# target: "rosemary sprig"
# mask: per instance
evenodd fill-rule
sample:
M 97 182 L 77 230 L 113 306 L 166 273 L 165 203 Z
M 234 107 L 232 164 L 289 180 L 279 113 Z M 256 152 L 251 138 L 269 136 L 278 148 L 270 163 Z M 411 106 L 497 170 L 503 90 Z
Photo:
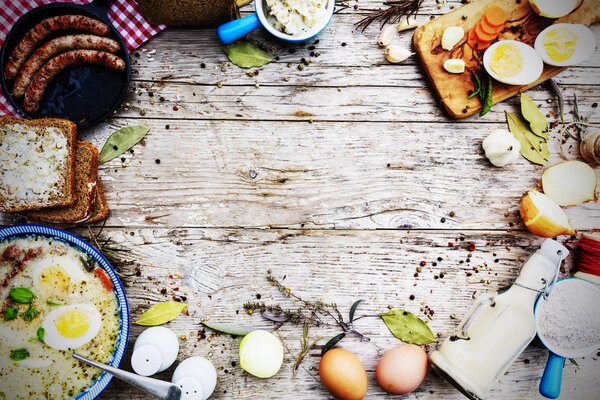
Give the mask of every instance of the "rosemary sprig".
M 112 266 L 117 274 L 121 278 L 125 278 L 137 275 L 139 274 L 139 269 L 132 273 L 124 273 L 124 268 L 133 265 L 133 261 L 127 259 L 123 259 L 121 255 L 129 252 L 131 250 L 113 246 L 112 237 L 102 238 L 101 235 L 104 229 L 106 221 L 105 221 L 96 234 L 88 225 L 89 236 L 83 236 L 83 239 L 94 244 L 96 248 Z
M 419 10 L 423 0 L 389 0 L 384 2 L 384 5 L 389 7 L 385 9 L 365 9 L 365 11 L 369 11 L 370 13 L 354 25 L 363 32 L 372 23 L 376 21 L 380 21 L 380 30 L 386 23 L 396 23 L 404 16 L 409 17 L 416 14 Z

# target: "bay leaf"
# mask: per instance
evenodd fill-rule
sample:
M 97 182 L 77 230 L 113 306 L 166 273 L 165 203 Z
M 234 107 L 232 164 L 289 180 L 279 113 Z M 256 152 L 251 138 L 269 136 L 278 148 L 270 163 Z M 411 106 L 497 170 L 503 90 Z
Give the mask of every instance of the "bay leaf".
M 532 132 L 526 120 L 520 116 L 506 111 L 506 115 L 509 128 L 510 131 L 516 139 L 520 142 L 521 146 L 520 153 L 528 160 L 537 164 L 544 165 L 545 161 L 549 159 L 549 150 L 546 141 Z
M 521 112 L 523 116 L 529 123 L 531 131 L 536 135 L 543 138 L 547 141 L 549 138 L 548 123 L 545 117 L 541 112 L 538 107 L 535 103 L 529 96 L 522 92 L 521 97 Z
M 202 322 L 201 324 L 206 327 L 219 332 L 234 335 L 240 336 L 244 336 L 255 330 L 272 330 L 274 329 L 256 328 L 227 324 L 214 323 L 206 322 Z
M 244 41 L 237 41 L 224 47 L 224 50 L 231 62 L 240 67 L 245 68 L 259 67 L 274 61 L 267 53 L 251 43 Z
M 172 320 L 181 314 L 186 308 L 187 304 L 174 301 L 164 301 L 166 302 L 159 303 L 153 306 L 139 317 L 135 324 L 147 326 L 155 326 L 163 324 Z
M 128 150 L 144 138 L 144 137 L 149 130 L 149 127 L 142 125 L 135 125 L 131 126 L 125 127 L 114 132 L 106 141 L 100 153 L 100 163 L 102 164 L 111 160 Z
M 435 341 L 434 335 L 429 326 L 416 315 L 408 311 L 401 309 L 396 309 L 380 314 L 386 325 L 393 335 L 405 342 L 417 345 L 424 345 Z

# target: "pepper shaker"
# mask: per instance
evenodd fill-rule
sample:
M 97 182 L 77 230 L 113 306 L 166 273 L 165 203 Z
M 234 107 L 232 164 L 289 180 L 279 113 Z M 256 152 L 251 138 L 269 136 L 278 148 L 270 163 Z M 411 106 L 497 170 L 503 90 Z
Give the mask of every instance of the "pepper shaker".
M 131 364 L 134 371 L 138 374 L 144 376 L 149 376 L 163 371 L 171 366 L 177 357 L 179 349 L 179 343 L 175 334 L 170 329 L 163 327 L 152 327 L 142 332 L 137 339 L 134 345 L 133 354 L 131 360 Z
M 175 370 L 171 381 L 176 385 L 180 387 L 182 394 L 181 400 L 206 400 L 211 396 L 215 388 L 217 380 L 217 376 L 216 369 L 210 361 L 203 357 L 196 356 L 186 359 L 179 364 Z

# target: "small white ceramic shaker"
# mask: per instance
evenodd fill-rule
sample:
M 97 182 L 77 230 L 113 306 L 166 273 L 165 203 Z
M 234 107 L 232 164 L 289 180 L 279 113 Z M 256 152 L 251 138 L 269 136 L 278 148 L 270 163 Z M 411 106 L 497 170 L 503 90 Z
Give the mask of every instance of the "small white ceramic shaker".
M 138 374 L 144 376 L 149 376 L 167 369 L 173 364 L 177 357 L 179 349 L 179 342 L 174 332 L 167 328 L 163 327 L 151 327 L 140 334 L 135 343 L 131 360 L 131 364 L 134 371 Z
M 196 356 L 186 359 L 179 364 L 175 370 L 171 382 L 180 387 L 182 391 L 182 395 L 181 400 L 206 400 L 211 396 L 215 388 L 217 380 L 217 376 L 216 369 L 210 361 L 203 357 Z

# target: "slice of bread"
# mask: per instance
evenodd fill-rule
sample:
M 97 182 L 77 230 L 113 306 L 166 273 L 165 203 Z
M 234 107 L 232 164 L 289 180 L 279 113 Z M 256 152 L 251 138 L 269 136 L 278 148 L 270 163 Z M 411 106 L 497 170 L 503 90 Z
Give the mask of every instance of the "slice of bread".
M 91 215 L 91 208 L 96 195 L 97 177 L 99 161 L 99 154 L 98 149 L 85 141 L 77 140 L 75 173 L 76 185 L 76 201 L 70 206 L 31 211 L 24 213 L 27 217 L 39 222 L 48 222 L 62 224 L 82 223 L 87 221 Z
M 0 211 L 15 212 L 51 207 L 68 206 L 75 202 L 75 170 L 76 125 L 68 120 L 49 118 L 33 120 L 22 119 L 9 116 L 0 116 Z
M 100 221 L 106 218 L 109 210 L 103 191 L 100 184 L 99 178 L 96 185 L 96 194 L 94 203 L 92 207 L 90 218 L 85 223 L 92 223 Z

